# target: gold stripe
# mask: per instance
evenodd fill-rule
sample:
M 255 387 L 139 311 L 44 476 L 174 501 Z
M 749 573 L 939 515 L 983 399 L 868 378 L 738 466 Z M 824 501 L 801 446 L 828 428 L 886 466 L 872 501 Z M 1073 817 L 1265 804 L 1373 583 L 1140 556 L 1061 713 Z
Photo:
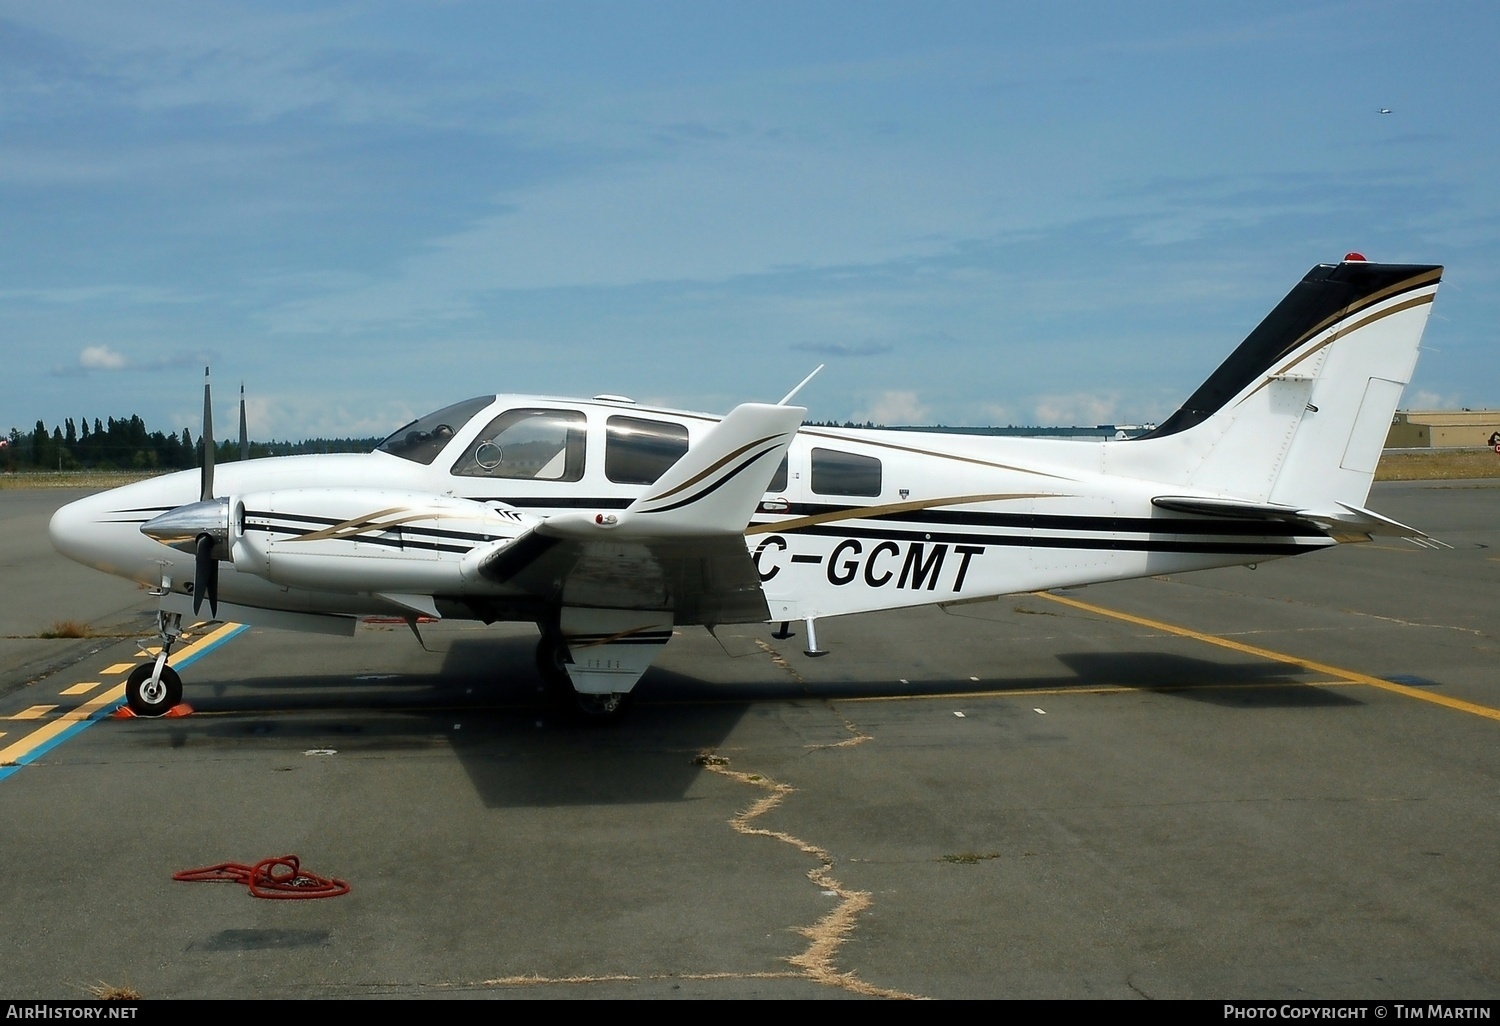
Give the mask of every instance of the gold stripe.
M 450 514 L 439 511 L 428 511 L 413 513 L 394 519 L 375 522 L 375 518 L 406 512 L 404 508 L 392 507 L 349 520 L 315 532 L 286 539 L 293 542 L 351 538 L 358 535 L 379 533 L 404 524 L 424 520 L 438 520 L 451 518 Z
M 798 434 L 829 439 L 850 444 L 865 445 L 995 468 L 1061 480 L 1071 481 L 1076 479 L 1064 476 L 973 457 L 962 456 L 944 452 L 899 445 L 893 443 L 874 440 L 848 438 L 844 436 L 828 434 L 802 427 Z M 971 436 L 975 437 L 995 437 L 993 436 Z
M 1376 304 L 1395 293 L 1440 279 L 1442 268 L 1439 267 L 1396 283 L 1376 292 L 1328 317 L 1321 323 L 1306 332 L 1295 341 L 1284 349 L 1280 355 L 1285 355 L 1338 321 Z
M 834 521 L 863 519 L 871 517 L 965 504 L 1048 497 L 1059 497 L 1057 493 L 997 493 L 940 498 L 862 507 L 779 521 L 772 523 L 751 525 L 745 532 L 746 536 L 787 531 Z
M 1350 682 L 1371 686 L 1382 690 L 1490 719 L 1500 721 L 1500 710 L 1403 685 L 1358 672 L 1334 667 L 1330 665 L 1253 646 L 1185 628 L 1097 606 L 1064 596 L 1036 591 L 1035 596 L 1085 611 L 1203 642 L 1257 657 L 1300 666 L 1311 672 L 1338 677 Z
M 668 629 L 672 626 L 670 622 L 666 624 L 644 626 L 630 629 L 593 641 L 579 643 L 569 639 L 567 635 L 563 636 L 570 650 L 574 648 L 582 649 L 615 643 L 620 640 L 650 631 L 658 631 Z M 664 640 L 663 645 L 667 644 Z
M 381 525 L 371 525 L 375 518 L 403 512 L 402 507 L 391 507 L 338 523 L 322 530 L 299 536 L 293 540 L 303 541 L 322 540 L 334 537 L 341 537 L 347 533 L 359 533 L 382 529 Z
M 1405 311 L 1421 305 L 1433 303 L 1435 296 L 1432 292 L 1394 305 L 1386 310 L 1371 315 L 1334 332 L 1320 344 L 1311 348 L 1283 367 L 1278 373 L 1286 373 L 1302 361 L 1336 341 L 1366 326 L 1391 315 Z
M 1262 389 L 1268 386 L 1274 377 L 1285 374 L 1306 359 L 1357 330 L 1384 318 L 1424 304 L 1431 304 L 1436 294 L 1428 294 L 1397 304 L 1386 310 L 1369 316 L 1353 324 L 1332 333 L 1327 339 L 1306 351 L 1279 369 L 1268 373 L 1255 388 L 1248 393 L 1235 405 L 1237 406 L 1247 401 Z M 1283 357 L 1289 351 L 1283 351 Z

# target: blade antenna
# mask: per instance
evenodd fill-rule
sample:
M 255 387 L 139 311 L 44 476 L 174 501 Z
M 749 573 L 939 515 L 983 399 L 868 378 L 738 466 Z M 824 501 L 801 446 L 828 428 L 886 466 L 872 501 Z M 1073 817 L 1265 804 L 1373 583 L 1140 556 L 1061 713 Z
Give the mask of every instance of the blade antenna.
M 208 500 L 214 497 L 214 455 L 215 445 L 213 437 L 211 405 L 211 395 L 209 379 L 209 368 L 205 366 L 205 376 L 202 443 L 203 447 L 203 460 L 201 474 L 201 500 Z
M 782 406 L 787 405 L 792 398 L 826 366 L 826 364 L 820 364 L 786 395 L 780 401 L 777 405 Z
M 240 461 L 246 461 L 249 457 L 249 446 L 247 428 L 246 406 L 244 385 L 242 381 L 240 388 L 239 426 Z

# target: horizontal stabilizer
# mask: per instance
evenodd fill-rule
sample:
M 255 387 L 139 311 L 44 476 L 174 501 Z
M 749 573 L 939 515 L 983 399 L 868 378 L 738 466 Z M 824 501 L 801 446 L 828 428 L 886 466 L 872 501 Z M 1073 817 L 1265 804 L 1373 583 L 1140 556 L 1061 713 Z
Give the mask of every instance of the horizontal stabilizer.
M 1424 547 L 1451 547 L 1431 537 L 1424 532 L 1384 516 L 1366 508 L 1357 507 L 1340 502 L 1341 513 L 1324 513 L 1317 511 L 1306 511 L 1306 518 L 1322 526 L 1333 536 L 1339 540 L 1348 540 L 1348 536 L 1359 536 L 1359 540 L 1367 540 L 1373 536 L 1400 537 Z
M 1261 503 L 1210 497 L 1176 496 L 1161 496 L 1151 499 L 1154 506 L 1171 511 L 1199 515 L 1300 523 L 1305 524 L 1340 541 L 1368 540 L 1375 535 L 1406 538 L 1420 545 L 1443 545 L 1420 530 L 1400 523 L 1368 509 L 1340 502 L 1336 511 L 1304 509 L 1273 503 Z
M 541 535 L 595 541 L 605 530 L 618 539 L 646 540 L 672 537 L 722 535 L 742 536 L 806 413 L 806 408 L 748 403 L 736 407 L 625 510 L 617 514 L 570 514 L 553 517 L 537 528 Z
M 1220 498 L 1183 496 L 1160 496 L 1152 499 L 1152 505 L 1162 509 L 1189 514 L 1259 520 L 1298 521 L 1308 519 L 1297 508 L 1273 503 L 1262 503 Z
M 479 578 L 569 606 L 603 609 L 669 612 L 677 624 L 764 622 L 770 615 L 743 535 L 806 412 L 798 407 L 743 404 L 731 412 L 624 511 L 561 514 L 545 520 L 520 535 L 465 557 L 464 579 Z

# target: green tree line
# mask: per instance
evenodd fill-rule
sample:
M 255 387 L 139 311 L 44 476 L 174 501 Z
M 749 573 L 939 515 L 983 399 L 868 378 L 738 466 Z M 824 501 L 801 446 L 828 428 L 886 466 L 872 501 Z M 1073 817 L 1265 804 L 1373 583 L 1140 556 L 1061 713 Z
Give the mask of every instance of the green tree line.
M 128 418 L 82 419 L 76 423 L 72 418 L 50 428 L 39 419 L 30 433 L 11 428 L 0 456 L 0 468 L 9 471 L 46 470 L 109 470 L 164 471 L 193 468 L 201 463 L 202 438 L 195 440 L 186 427 L 180 433 L 149 431 L 138 414 Z M 380 438 L 318 438 L 295 442 L 250 442 L 249 458 L 307 453 L 368 451 L 380 442 Z M 231 462 L 240 458 L 238 441 L 221 441 L 215 447 L 215 463 Z

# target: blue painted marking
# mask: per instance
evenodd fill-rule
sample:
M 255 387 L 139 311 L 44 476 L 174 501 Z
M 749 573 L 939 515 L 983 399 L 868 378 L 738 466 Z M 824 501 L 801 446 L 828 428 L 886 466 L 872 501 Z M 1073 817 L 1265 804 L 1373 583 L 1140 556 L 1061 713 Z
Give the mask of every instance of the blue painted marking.
M 40 746 L 20 757 L 14 765 L 0 767 L 0 782 L 19 770 L 83 731 L 94 723 L 110 715 L 126 703 L 122 698 L 99 708 L 86 720 L 80 721 Z M 247 630 L 249 625 L 242 624 L 213 643 L 195 651 L 179 661 L 172 664 L 174 669 L 185 668 Z

